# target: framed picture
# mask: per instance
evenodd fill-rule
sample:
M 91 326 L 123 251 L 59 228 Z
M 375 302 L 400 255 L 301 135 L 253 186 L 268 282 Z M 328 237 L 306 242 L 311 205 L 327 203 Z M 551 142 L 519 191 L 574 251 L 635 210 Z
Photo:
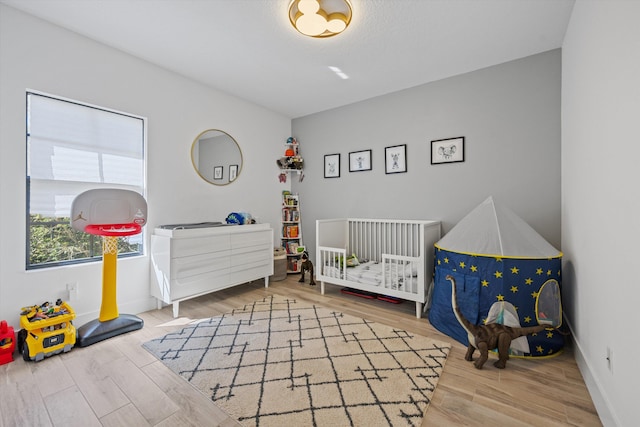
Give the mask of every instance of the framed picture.
M 401 173 L 407 172 L 406 155 L 406 144 L 388 147 L 385 148 L 385 170 L 386 174 Z
M 464 162 L 465 137 L 458 137 L 456 138 L 452 138 L 436 140 L 431 141 L 431 164 L 453 163 L 458 162 Z
M 213 179 L 216 180 L 221 180 L 223 176 L 223 166 L 215 166 L 213 172 Z
M 336 154 L 330 154 L 324 156 L 324 178 L 335 178 L 340 177 L 340 153 Z
M 238 165 L 230 165 L 229 168 L 229 180 L 230 182 L 235 180 L 237 177 L 238 169 Z
M 362 150 L 364 151 L 350 152 L 349 155 L 349 172 L 354 172 L 372 170 L 372 161 L 371 163 L 372 150 Z

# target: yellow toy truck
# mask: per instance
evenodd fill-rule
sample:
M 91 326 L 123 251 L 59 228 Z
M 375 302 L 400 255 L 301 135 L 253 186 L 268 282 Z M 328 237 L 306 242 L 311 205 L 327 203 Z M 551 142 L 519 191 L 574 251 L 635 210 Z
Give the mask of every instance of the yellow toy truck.
M 23 308 L 20 318 L 21 329 L 18 335 L 18 351 L 21 352 L 25 361 L 40 361 L 47 357 L 64 352 L 70 351 L 76 343 L 77 333 L 72 321 L 75 317 L 75 311 L 65 302 L 58 300 L 54 306 L 48 303 L 37 306 Z

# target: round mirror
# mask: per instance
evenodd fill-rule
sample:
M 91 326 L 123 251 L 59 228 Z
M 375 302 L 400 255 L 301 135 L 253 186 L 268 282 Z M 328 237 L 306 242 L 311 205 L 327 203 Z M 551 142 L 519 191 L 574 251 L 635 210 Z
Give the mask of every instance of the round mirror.
M 191 152 L 191 157 L 194 168 L 201 177 L 208 182 L 217 185 L 227 185 L 237 179 L 242 169 L 242 165 L 243 161 L 241 149 L 237 143 L 230 135 L 223 131 L 215 129 L 209 129 L 199 134 L 195 139 L 192 145 Z

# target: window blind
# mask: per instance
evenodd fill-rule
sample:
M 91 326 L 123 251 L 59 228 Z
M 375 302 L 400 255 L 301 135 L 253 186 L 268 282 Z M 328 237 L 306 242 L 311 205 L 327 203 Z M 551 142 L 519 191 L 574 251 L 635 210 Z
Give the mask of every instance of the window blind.
M 69 217 L 70 206 L 75 196 L 88 189 L 104 187 L 131 189 L 144 195 L 144 119 L 129 115 L 34 93 L 28 93 L 27 131 L 28 141 L 27 170 L 30 199 L 29 204 L 30 213 L 51 217 Z

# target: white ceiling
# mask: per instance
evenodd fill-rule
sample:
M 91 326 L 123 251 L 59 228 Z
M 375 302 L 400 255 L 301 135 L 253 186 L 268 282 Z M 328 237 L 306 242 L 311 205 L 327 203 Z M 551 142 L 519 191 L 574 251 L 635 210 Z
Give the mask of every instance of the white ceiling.
M 561 47 L 575 0 L 351 0 L 354 15 L 350 26 L 343 34 L 330 38 L 316 39 L 303 36 L 293 29 L 288 18 L 288 0 L 0 0 L 5 4 L 59 25 L 215 88 L 263 106 L 292 118 L 299 117 L 433 81 Z M 328 66 L 337 66 L 351 78 L 342 80 Z

